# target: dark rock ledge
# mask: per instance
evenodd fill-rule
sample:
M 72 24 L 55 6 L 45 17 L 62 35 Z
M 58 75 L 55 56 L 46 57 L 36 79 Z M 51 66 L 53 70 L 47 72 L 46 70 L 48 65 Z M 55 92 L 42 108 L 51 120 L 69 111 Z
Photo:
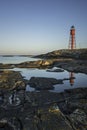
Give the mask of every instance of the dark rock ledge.
M 54 79 L 56 78 L 52 78 L 38 77 L 31 77 L 30 81 L 29 79 L 29 84 L 30 86 L 35 88 L 37 90 L 47 90 L 54 89 L 53 85 L 58 84 L 63 84 L 63 80 L 59 79 L 61 80 Z
M 18 99 L 19 98 L 21 101 L 21 105 L 20 103 L 18 108 L 18 106 L 14 106 L 14 101 L 13 103 L 13 108 L 11 103 L 10 105 L 9 103 L 9 97 L 12 93 L 10 91 L 4 94 L 4 100 L 2 104 L 0 104 L 0 129 L 2 130 L 7 128 L 9 130 L 13 130 L 17 129 L 22 130 L 26 129 L 27 130 L 34 130 L 38 128 L 41 130 L 44 128 L 46 130 L 87 130 L 87 88 L 79 88 L 75 89 L 71 89 L 61 93 L 54 93 L 46 91 L 36 92 L 25 92 L 21 90 L 16 93 Z

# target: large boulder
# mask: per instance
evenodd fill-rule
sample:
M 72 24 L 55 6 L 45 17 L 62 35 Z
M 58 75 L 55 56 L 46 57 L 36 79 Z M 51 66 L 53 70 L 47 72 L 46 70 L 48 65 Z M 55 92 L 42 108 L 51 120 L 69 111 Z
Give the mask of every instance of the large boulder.
M 31 77 L 31 79 L 29 81 L 30 86 L 33 87 L 38 90 L 44 90 L 53 89 L 54 88 L 53 85 L 58 84 L 63 84 L 63 80 L 58 80 L 54 78 L 50 78 L 40 77 Z

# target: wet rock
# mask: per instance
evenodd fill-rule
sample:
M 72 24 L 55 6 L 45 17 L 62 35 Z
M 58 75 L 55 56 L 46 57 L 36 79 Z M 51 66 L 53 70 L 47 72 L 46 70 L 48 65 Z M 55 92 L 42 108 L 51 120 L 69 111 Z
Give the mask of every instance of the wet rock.
M 38 90 L 44 90 L 53 89 L 54 88 L 53 85 L 58 84 L 63 84 L 63 80 L 58 80 L 54 78 L 50 78 L 40 77 L 31 77 L 31 79 L 29 81 L 30 86 L 33 87 Z
M 0 120 L 0 129 L 3 130 L 14 130 L 13 125 L 12 127 L 10 123 L 9 125 L 9 122 L 7 120 L 3 119 L 4 120 Z
M 64 70 L 62 69 L 48 69 L 47 72 L 64 72 Z
M 80 130 L 87 130 L 87 117 L 86 113 L 82 110 L 80 109 L 76 109 L 71 115 L 70 113 L 70 118 L 69 116 L 70 121 L 75 129 L 75 130 L 79 129 Z

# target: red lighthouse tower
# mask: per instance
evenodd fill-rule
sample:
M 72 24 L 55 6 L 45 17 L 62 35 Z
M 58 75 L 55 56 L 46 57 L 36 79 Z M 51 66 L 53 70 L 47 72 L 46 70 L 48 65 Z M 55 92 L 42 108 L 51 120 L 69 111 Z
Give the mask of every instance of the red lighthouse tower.
M 71 26 L 70 32 L 69 45 L 69 49 L 76 49 L 76 45 L 75 36 L 75 27 L 73 26 Z

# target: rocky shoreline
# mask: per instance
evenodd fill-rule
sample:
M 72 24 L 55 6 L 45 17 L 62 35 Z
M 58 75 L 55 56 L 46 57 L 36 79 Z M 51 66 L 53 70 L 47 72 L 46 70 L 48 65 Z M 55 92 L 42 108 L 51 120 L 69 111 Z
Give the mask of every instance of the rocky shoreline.
M 70 72 L 83 73 L 87 74 L 87 61 L 86 60 L 82 60 L 68 59 L 46 59 L 48 60 L 43 60 L 33 61 L 25 62 L 18 64 L 0 64 L 0 69 L 6 69 L 21 68 L 31 68 L 46 69 L 50 69 L 54 67 L 58 67 L 68 71 Z
M 75 130 L 79 129 L 80 130 L 86 130 L 87 128 L 87 88 L 77 88 L 79 89 L 65 90 L 65 92 L 59 93 L 53 93 L 48 91 L 32 92 L 27 92 L 23 90 L 13 92 L 15 93 L 15 98 L 16 99 L 12 98 L 13 93 L 12 91 L 8 92 L 5 92 L 3 102 L 0 102 L 0 128 L 5 128 L 8 126 L 7 130 L 11 127 L 11 130 L 14 130 L 19 128 L 19 130 L 23 130 L 25 129 L 27 130 L 31 129 L 33 130 L 42 129 L 44 128 L 46 130 L 50 129 L 51 130 L 58 130 L 56 129 L 63 130 Z
M 63 80 L 57 80 L 53 78 L 35 77 L 31 77 L 31 79 L 29 80 L 24 80 L 24 76 L 23 78 L 19 71 L 17 72 L 9 70 L 4 71 L 6 70 L 0 72 L 0 129 L 5 129 L 10 130 L 8 129 L 14 130 L 18 130 L 16 129 L 22 130 L 26 129 L 27 130 L 31 129 L 33 130 L 42 129 L 49 130 L 47 129 L 54 130 L 52 129 L 57 130 L 57 129 L 62 130 L 78 130 L 76 129 L 82 130 L 86 130 L 87 128 L 87 88 L 81 88 L 66 90 L 64 92 L 58 93 L 49 92 L 48 89 L 53 89 L 51 84 L 59 84 L 63 83 Z M 33 87 L 34 87 L 38 90 L 39 88 L 39 91 L 27 92 L 26 89 L 26 85 L 29 84 Z M 16 123 L 14 125 L 13 121 L 14 122 Z
M 87 88 L 80 88 L 68 89 L 63 92 L 59 93 L 50 92 L 49 90 L 54 89 L 53 85 L 58 84 L 63 84 L 63 80 L 69 80 L 71 79 L 60 79 L 41 77 L 32 77 L 28 80 L 25 80 L 21 74 L 22 73 L 11 70 L 7 70 L 9 69 L 18 68 L 31 68 L 46 69 L 49 73 L 52 72 L 58 72 L 56 73 L 62 72 L 66 70 L 70 72 L 80 73 L 84 73 L 87 74 L 87 66 L 86 55 L 86 51 L 83 51 L 83 54 L 78 51 L 74 52 L 73 57 L 70 56 L 71 52 L 62 51 L 60 56 L 59 50 L 45 55 L 41 55 L 39 56 L 45 58 L 46 59 L 44 59 L 36 61 L 31 61 L 25 62 L 18 64 L 4 64 L 0 63 L 0 130 L 44 130 L 87 130 Z M 29 85 L 37 90 L 38 91 L 29 92 L 31 91 L 26 91 L 26 85 Z M 58 69 L 54 69 L 54 67 L 59 67 Z M 67 58 L 68 54 L 69 52 L 69 58 L 68 56 Z M 85 58 L 81 57 L 85 56 Z M 55 58 L 54 56 L 55 53 Z M 47 55 L 47 60 L 46 57 Z

